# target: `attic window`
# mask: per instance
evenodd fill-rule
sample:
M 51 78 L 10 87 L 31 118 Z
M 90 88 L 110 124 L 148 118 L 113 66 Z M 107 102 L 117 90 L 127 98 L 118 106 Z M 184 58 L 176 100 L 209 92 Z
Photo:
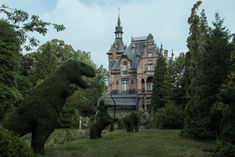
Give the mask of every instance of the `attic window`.
M 152 57 L 153 55 L 154 54 L 150 51 L 147 52 L 147 57 Z

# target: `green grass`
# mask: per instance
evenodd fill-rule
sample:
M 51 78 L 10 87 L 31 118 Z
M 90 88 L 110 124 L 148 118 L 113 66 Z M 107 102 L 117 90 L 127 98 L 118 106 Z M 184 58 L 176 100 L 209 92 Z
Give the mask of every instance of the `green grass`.
M 64 131 L 57 131 L 49 138 L 46 148 L 46 152 L 45 157 L 206 157 L 211 156 L 209 151 L 213 146 L 213 144 L 208 142 L 201 142 L 183 138 L 184 137 L 179 136 L 179 130 L 142 130 L 139 132 L 130 133 L 126 133 L 124 130 L 111 132 L 105 131 L 102 139 L 92 140 L 87 137 L 83 136 L 78 132 L 70 134 L 68 130 L 66 134 L 61 135 Z M 60 139 L 56 141 L 63 141 L 56 144 L 54 144 L 59 142 L 52 142 L 56 137 Z M 70 140 L 62 140 L 68 138 L 69 136 Z M 72 137 L 77 137 L 75 138 L 70 138 Z

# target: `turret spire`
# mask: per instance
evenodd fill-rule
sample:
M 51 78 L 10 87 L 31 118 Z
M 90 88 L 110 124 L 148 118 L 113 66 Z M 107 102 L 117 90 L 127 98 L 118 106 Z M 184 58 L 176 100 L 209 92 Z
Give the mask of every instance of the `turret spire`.
M 122 38 L 122 34 L 123 34 L 121 23 L 120 16 L 120 8 L 118 8 L 118 18 L 117 25 L 115 29 L 116 39 L 118 38 Z
M 118 9 L 118 24 L 117 22 L 118 26 L 121 26 L 120 15 L 120 6 Z

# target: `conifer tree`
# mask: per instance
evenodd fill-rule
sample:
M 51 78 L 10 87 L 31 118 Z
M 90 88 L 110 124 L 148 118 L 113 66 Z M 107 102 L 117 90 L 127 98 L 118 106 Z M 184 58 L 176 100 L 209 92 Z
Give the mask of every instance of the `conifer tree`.
M 218 100 L 216 102 L 213 106 L 212 115 L 214 122 L 217 123 L 217 134 L 218 140 L 216 150 L 218 154 L 222 157 L 233 157 L 235 153 L 235 113 L 235 104 L 234 106 L 235 98 L 235 36 L 231 45 L 232 46 L 231 55 L 229 62 L 229 72 L 224 82 L 221 87 Z
M 163 107 L 166 102 L 165 96 L 166 96 L 165 82 L 166 70 L 166 64 L 164 58 L 162 54 L 162 49 L 161 47 L 161 51 L 158 58 L 154 71 L 153 83 L 153 87 L 151 101 L 151 108 L 152 112 L 156 112 L 158 108 Z
M 213 28 L 210 29 L 209 37 L 208 41 L 206 48 L 206 52 L 203 56 L 201 64 L 203 68 L 203 74 L 200 80 L 201 96 L 201 100 L 199 104 L 198 104 L 201 108 L 202 119 L 207 119 L 208 123 L 204 129 L 210 137 L 215 138 L 216 134 L 218 134 L 219 123 L 216 118 L 212 115 L 207 113 L 211 113 L 211 109 L 213 105 L 218 99 L 218 95 L 220 91 L 220 88 L 226 78 L 227 78 L 229 70 L 229 64 L 230 64 L 229 60 L 230 56 L 231 48 L 229 41 L 231 36 L 228 30 L 223 25 L 223 19 L 222 21 L 217 13 L 215 15 L 215 21 L 213 24 Z
M 200 114 L 201 110 L 199 106 L 198 108 L 198 104 L 200 101 L 200 93 L 201 95 L 200 83 L 199 81 L 201 76 L 203 75 L 202 72 L 200 63 L 202 54 L 206 53 L 205 52 L 207 28 L 206 18 L 203 10 L 201 18 L 197 13 L 198 7 L 200 6 L 201 2 L 202 1 L 197 1 L 199 2 L 195 3 L 192 9 L 191 15 L 188 20 L 189 26 L 190 24 L 190 29 L 189 36 L 187 40 L 187 44 L 189 51 L 186 56 L 186 66 L 185 82 L 186 82 L 185 86 L 187 103 L 186 106 L 186 111 L 187 115 L 185 123 L 185 131 L 190 135 L 194 137 L 198 137 L 199 132 L 203 131 L 204 123 L 205 121 L 201 119 Z
M 189 48 L 186 72 L 186 85 L 187 107 L 186 105 L 187 117 L 185 127 L 187 134 L 196 138 L 215 138 L 216 134 L 218 130 L 218 121 L 216 121 L 214 116 L 211 113 L 212 105 L 217 101 L 218 97 L 219 90 L 223 81 L 226 77 L 228 73 L 229 54 L 230 50 L 229 42 L 230 36 L 228 30 L 222 26 L 223 22 L 216 13 L 216 20 L 213 24 L 215 28 L 208 28 L 207 22 L 205 14 L 203 9 L 200 17 L 193 12 L 193 11 L 199 2 L 194 5 L 192 10 L 192 14 L 189 19 L 190 29 L 190 35 L 188 39 L 188 48 Z

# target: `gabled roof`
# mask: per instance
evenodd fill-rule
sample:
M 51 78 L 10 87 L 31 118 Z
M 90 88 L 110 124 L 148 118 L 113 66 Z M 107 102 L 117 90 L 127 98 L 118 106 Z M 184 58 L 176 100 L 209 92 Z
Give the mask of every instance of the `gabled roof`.
M 124 46 L 123 41 L 122 43 L 118 43 L 121 44 L 118 46 L 117 44 L 117 53 L 121 53 L 121 56 L 112 61 L 110 65 L 111 70 L 117 70 L 119 68 L 120 64 L 120 60 L 122 56 L 123 55 L 124 55 L 131 61 L 132 65 L 132 67 L 130 68 L 137 69 L 139 63 L 141 59 L 145 49 L 147 45 L 147 36 L 141 36 L 139 37 L 133 37 L 132 36 L 130 45 L 126 48 Z M 158 53 L 158 49 L 157 47 L 153 49 Z M 117 42 L 116 40 L 115 43 Z
M 130 60 L 132 61 L 132 68 L 136 69 L 142 56 L 144 52 L 144 48 L 145 50 L 147 40 L 141 40 L 145 38 L 138 37 L 136 38 L 131 38 L 134 39 L 142 39 L 140 40 L 132 40 L 131 44 L 128 47 L 125 52 Z M 134 42 L 137 41 L 139 42 Z

